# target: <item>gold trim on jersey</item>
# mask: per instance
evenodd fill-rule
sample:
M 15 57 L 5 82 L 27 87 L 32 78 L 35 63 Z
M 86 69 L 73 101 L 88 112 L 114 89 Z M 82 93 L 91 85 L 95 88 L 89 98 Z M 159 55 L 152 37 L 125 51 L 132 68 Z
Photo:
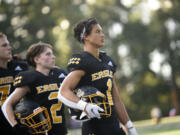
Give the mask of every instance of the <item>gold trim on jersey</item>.
M 78 58 L 71 58 L 68 63 L 68 65 L 71 64 L 79 64 L 79 61 L 82 59 Z
M 15 86 L 20 83 L 21 83 L 22 77 L 23 76 L 19 76 L 17 77 L 16 77 L 14 81 L 13 86 Z
M 0 84 L 5 84 L 12 83 L 14 81 L 13 76 L 6 76 L 8 77 L 4 77 L 0 78 Z
M 106 77 L 111 77 L 112 79 L 113 75 L 113 72 L 109 70 L 105 70 L 98 72 L 91 75 L 92 77 L 92 81 L 93 81 Z

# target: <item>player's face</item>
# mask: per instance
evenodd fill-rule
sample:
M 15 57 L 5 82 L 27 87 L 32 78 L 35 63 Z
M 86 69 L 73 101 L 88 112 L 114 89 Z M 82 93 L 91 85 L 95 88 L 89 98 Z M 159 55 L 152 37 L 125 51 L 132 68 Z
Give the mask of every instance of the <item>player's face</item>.
M 44 52 L 41 53 L 40 56 L 39 55 L 36 62 L 37 64 L 35 65 L 41 66 L 41 67 L 50 69 L 54 67 L 55 63 L 55 57 L 53 53 L 52 49 L 51 49 L 47 47 Z
M 98 48 L 99 48 L 103 46 L 104 46 L 104 32 L 103 34 L 102 29 L 100 25 L 99 24 L 95 24 L 94 26 L 93 24 L 93 27 L 91 31 L 90 35 L 87 36 L 86 39 L 88 42 Z
M 11 59 L 12 57 L 12 49 L 9 43 L 9 42 L 6 37 L 2 37 L 1 39 L 0 37 L 0 59 L 7 60 Z

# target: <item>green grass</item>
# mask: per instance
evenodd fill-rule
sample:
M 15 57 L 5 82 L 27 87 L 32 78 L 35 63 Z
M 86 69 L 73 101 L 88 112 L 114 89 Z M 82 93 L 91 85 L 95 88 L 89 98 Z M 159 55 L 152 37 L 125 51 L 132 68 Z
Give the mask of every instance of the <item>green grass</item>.
M 166 117 L 162 118 L 160 123 L 159 125 L 155 125 L 152 120 L 145 120 L 134 122 L 133 122 L 139 134 L 140 135 L 180 135 L 180 116 L 175 116 L 177 117 Z M 74 130 L 69 130 L 69 131 L 68 135 L 81 135 L 80 130 L 81 129 L 76 129 Z
M 159 125 L 155 125 L 152 120 L 146 120 L 134 122 L 134 124 L 136 127 L 139 134 L 140 135 L 180 135 L 180 116 L 175 116 L 177 117 L 168 117 L 162 118 L 160 123 Z

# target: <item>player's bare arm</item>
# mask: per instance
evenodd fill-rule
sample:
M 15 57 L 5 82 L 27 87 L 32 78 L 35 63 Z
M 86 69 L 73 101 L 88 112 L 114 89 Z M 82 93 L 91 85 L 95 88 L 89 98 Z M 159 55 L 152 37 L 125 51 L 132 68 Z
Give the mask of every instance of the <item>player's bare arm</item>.
M 126 121 L 129 121 L 129 117 L 126 110 L 124 105 L 120 98 L 119 94 L 115 80 L 115 78 L 113 78 L 113 86 L 114 86 L 112 91 L 113 93 L 113 98 L 115 106 L 116 111 L 119 119 L 124 125 L 128 122 Z
M 129 117 L 125 107 L 123 103 L 120 98 L 119 94 L 115 80 L 114 76 L 113 78 L 113 85 L 114 83 L 113 92 L 113 97 L 115 98 L 113 98 L 115 106 L 116 111 L 119 119 L 125 126 L 128 132 L 128 135 L 138 135 L 138 134 L 135 127 L 134 126 Z
M 22 86 L 24 87 L 19 87 L 15 89 L 15 90 L 8 98 L 5 102 L 2 107 L 2 109 L 7 119 L 11 125 L 12 127 L 17 124 L 17 120 L 16 122 L 13 109 L 13 107 L 22 97 L 24 97 L 24 94 L 25 96 L 27 92 L 28 94 L 29 88 L 28 86 Z
M 62 96 L 73 102 L 77 103 L 80 99 L 72 92 L 75 88 L 79 82 L 82 76 L 84 76 L 85 72 L 82 70 L 77 70 L 72 72 L 64 79 L 64 80 L 60 88 L 60 91 L 59 91 Z

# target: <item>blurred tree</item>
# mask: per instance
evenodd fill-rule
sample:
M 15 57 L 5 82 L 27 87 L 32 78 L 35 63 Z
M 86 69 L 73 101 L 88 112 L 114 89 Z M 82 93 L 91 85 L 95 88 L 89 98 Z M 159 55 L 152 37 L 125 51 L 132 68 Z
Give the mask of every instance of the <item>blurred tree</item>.
M 150 87 L 150 94 L 143 97 L 147 97 L 146 100 L 150 99 L 151 103 L 145 103 L 144 105 L 150 104 L 151 108 L 153 104 L 159 104 L 163 110 L 165 115 L 169 114 L 167 109 L 171 106 L 169 102 L 170 97 L 168 95 L 170 88 L 172 95 L 171 100 L 172 106 L 176 108 L 178 115 L 179 113 L 179 103 L 178 94 L 177 77 L 179 70 L 179 65 L 178 61 L 179 57 L 179 29 L 177 29 L 179 26 L 179 14 L 177 13 L 180 5 L 179 1 L 167 1 L 169 0 L 164 1 L 156 0 L 153 6 L 151 4 L 148 0 L 149 7 L 144 7 L 148 9 L 141 12 L 142 15 L 137 15 L 143 7 L 141 6 L 146 3 L 144 1 L 138 2 L 134 6 L 135 10 L 131 9 L 133 12 L 129 12 L 129 20 L 124 26 L 124 30 L 121 37 L 123 37 L 121 41 L 123 43 L 129 48 L 129 55 L 131 62 L 134 65 L 129 64 L 131 67 L 131 77 L 134 76 L 127 82 L 135 81 L 135 86 L 141 86 L 146 92 Z M 148 81 L 150 82 L 146 84 L 143 82 L 138 83 L 137 81 L 142 80 L 146 76 L 148 72 L 150 72 L 157 77 Z M 154 79 L 162 80 L 156 84 L 156 89 L 152 87 L 148 86 Z M 139 96 L 135 96 L 140 98 L 140 96 L 143 92 L 141 94 L 138 92 L 138 88 L 135 88 L 135 91 L 131 98 L 133 99 L 137 92 Z M 160 59 L 159 66 L 152 64 Z M 144 16 L 142 12 L 148 12 L 150 17 L 147 19 L 148 13 Z M 157 90 L 156 95 L 159 95 L 155 98 L 155 92 L 153 95 L 153 90 Z M 165 94 L 161 94 L 160 88 L 161 90 L 164 86 L 163 93 Z M 145 11 L 149 9 L 148 8 L 152 10 L 149 11 Z M 156 57 L 153 61 L 152 57 Z M 136 100 L 135 102 L 141 103 Z M 157 57 L 160 55 L 161 53 L 161 57 Z M 163 98 L 165 100 L 159 100 Z M 147 86 L 146 88 L 142 86 Z M 159 102 L 155 99 L 157 98 Z M 164 107 L 165 104 L 167 108 Z M 135 62 L 133 62 L 134 60 L 135 57 Z M 150 97 L 153 96 L 153 99 Z M 140 8 L 136 7 L 142 7 Z
M 159 10 L 154 18 L 158 20 L 159 24 L 159 28 L 161 32 L 159 37 L 160 39 L 160 43 L 158 48 L 162 53 L 166 53 L 167 57 L 166 62 L 170 66 L 171 70 L 170 80 L 169 80 L 171 88 L 172 102 L 174 108 L 176 108 L 176 111 L 178 115 L 180 110 L 179 111 L 180 104 L 179 104 L 178 87 L 176 82 L 177 74 L 180 70 L 179 69 L 180 65 L 178 62 L 179 57 L 180 59 L 179 50 L 179 43 L 178 43 L 180 36 L 180 32 L 178 28 L 179 26 L 180 21 L 180 17 L 178 9 L 180 8 L 180 2 L 175 0 L 173 1 L 171 1 L 172 6 L 173 7 L 168 10 L 164 7 Z

